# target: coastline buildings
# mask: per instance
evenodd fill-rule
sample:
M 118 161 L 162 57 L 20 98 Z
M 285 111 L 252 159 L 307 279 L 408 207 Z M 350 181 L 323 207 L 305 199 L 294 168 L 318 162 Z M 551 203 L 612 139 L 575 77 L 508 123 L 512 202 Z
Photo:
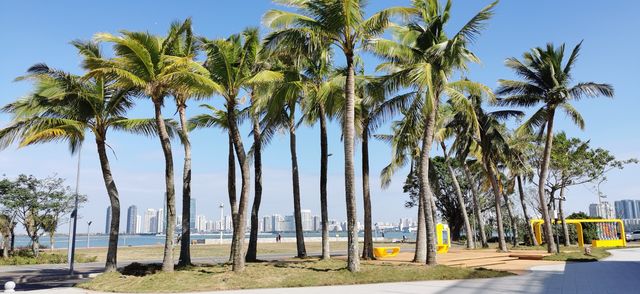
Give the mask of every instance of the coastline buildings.
M 604 201 L 599 204 L 590 204 L 589 207 L 589 216 L 594 217 L 600 217 L 606 219 L 614 218 L 616 216 L 615 215 L 614 211 L 609 202 L 605 201 Z
M 615 213 L 616 217 L 622 219 L 640 219 L 640 200 L 631 200 L 627 199 L 627 200 L 614 201 Z
M 126 234 L 164 234 L 167 228 L 166 217 L 166 208 L 151 208 L 145 209 L 142 215 L 138 214 L 138 207 L 135 205 L 130 205 L 127 210 L 127 215 Z M 205 214 L 196 215 L 196 200 L 192 198 L 190 204 L 190 209 L 192 213 L 190 217 L 190 222 L 192 233 L 205 234 L 223 232 L 229 233 L 233 231 L 232 218 L 231 214 L 225 215 L 222 213 L 219 218 L 208 218 Z M 295 218 L 292 214 L 288 215 L 273 214 L 262 216 L 258 222 L 258 231 L 261 233 L 291 233 L 295 232 Z M 376 222 L 374 227 L 378 230 L 391 231 L 403 230 L 401 231 L 415 230 L 416 224 L 414 220 L 407 218 L 401 218 L 399 222 Z M 301 210 L 302 227 L 304 232 L 321 232 L 322 228 L 322 222 L 321 217 L 317 215 L 313 215 L 312 211 L 308 209 Z M 328 219 L 328 230 L 332 233 L 346 231 L 346 221 L 340 221 L 333 219 Z M 108 207 L 106 216 L 105 233 L 108 233 L 111 215 L 111 208 Z M 176 215 L 176 223 L 174 228 L 179 230 L 182 224 L 180 215 Z M 357 222 L 358 230 L 362 230 L 364 226 L 359 222 Z M 249 232 L 250 228 L 250 222 L 247 222 L 246 231 Z
M 130 205 L 127 211 L 127 222 L 126 233 L 129 234 L 134 234 L 138 233 L 138 222 L 137 207 L 134 205 Z
M 636 200 L 624 199 L 626 200 L 614 201 L 615 214 L 616 218 L 622 219 L 625 225 L 625 231 L 631 231 L 640 229 L 640 200 Z
M 191 198 L 190 201 L 190 229 L 193 230 L 197 230 L 196 221 L 197 223 L 196 216 L 196 200 L 195 198 Z
M 155 209 L 150 208 L 146 210 L 144 217 L 144 224 L 143 233 L 157 233 L 157 213 Z
M 108 206 L 106 212 L 105 232 L 105 234 L 109 234 L 110 230 L 110 227 L 112 215 L 112 207 L 110 206 Z

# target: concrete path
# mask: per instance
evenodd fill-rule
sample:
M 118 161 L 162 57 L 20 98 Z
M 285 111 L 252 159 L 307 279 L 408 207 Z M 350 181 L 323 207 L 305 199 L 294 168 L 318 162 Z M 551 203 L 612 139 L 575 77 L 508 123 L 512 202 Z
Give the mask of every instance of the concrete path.
M 611 250 L 612 256 L 598 262 L 567 263 L 566 265 L 555 265 L 534 267 L 529 274 L 502 278 L 469 280 L 412 282 L 321 287 L 270 289 L 210 292 L 217 294 L 299 294 L 344 293 L 356 294 L 389 293 L 415 294 L 434 293 L 555 293 L 633 293 L 638 290 L 637 279 L 640 274 L 640 248 L 629 249 Z M 74 288 L 59 288 L 31 292 L 36 293 L 97 293 Z

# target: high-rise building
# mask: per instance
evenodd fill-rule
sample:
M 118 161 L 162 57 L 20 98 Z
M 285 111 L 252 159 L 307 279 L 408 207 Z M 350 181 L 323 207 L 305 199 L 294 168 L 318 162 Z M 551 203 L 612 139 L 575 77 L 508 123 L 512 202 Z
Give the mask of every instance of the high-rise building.
M 285 231 L 286 228 L 285 227 L 284 223 L 285 219 L 280 215 L 278 214 L 274 214 L 272 217 L 272 228 L 273 232 L 278 232 Z
M 206 223 L 207 221 L 205 216 L 203 215 L 197 215 L 196 218 L 196 226 L 195 231 L 199 232 L 203 232 L 206 231 Z
M 110 227 L 112 216 L 112 210 L 111 206 L 108 206 L 106 212 L 105 232 L 105 234 L 107 234 L 107 236 L 110 232 Z
M 140 215 L 136 215 L 136 219 L 135 234 L 138 234 L 142 233 L 142 217 Z
M 313 220 L 311 210 L 302 209 L 301 211 L 302 227 L 303 231 L 312 231 L 313 229 Z
M 615 201 L 614 204 L 616 217 L 622 219 L 633 219 L 640 218 L 640 214 L 637 213 L 638 209 L 637 204 L 640 204 L 640 202 L 636 200 L 622 200 L 618 201 Z
M 284 222 L 282 228 L 283 231 L 290 232 L 294 232 L 295 230 L 295 219 L 294 215 L 286 215 L 284 218 Z
M 144 233 L 157 233 L 157 213 L 155 209 L 150 208 L 146 210 L 144 217 Z
M 159 209 L 157 212 L 156 220 L 157 224 L 157 228 L 156 232 L 159 234 L 161 234 L 165 232 L 165 215 L 166 217 L 165 210 L 163 209 Z
M 609 202 L 605 201 L 598 204 L 590 204 L 589 209 L 589 215 L 592 217 L 599 217 L 603 218 L 608 219 L 615 217 L 615 214 Z
M 317 232 L 322 230 L 322 221 L 321 216 L 313 216 L 313 231 Z
M 273 226 L 272 217 L 270 216 L 264 216 L 263 219 L 263 226 L 262 230 L 265 232 L 273 232 Z
M 197 223 L 196 222 L 196 211 L 197 213 L 196 206 L 196 200 L 195 198 L 191 198 L 190 201 L 190 229 L 195 230 L 196 230 Z
M 127 211 L 127 226 L 126 233 L 129 234 L 136 234 L 137 232 L 137 225 L 138 227 L 137 220 L 137 207 L 134 205 L 130 205 Z

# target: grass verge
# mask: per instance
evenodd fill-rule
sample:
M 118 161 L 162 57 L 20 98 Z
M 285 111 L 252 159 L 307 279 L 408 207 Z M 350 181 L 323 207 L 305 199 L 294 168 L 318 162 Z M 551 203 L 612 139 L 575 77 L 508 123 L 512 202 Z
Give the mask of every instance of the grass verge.
M 33 256 L 32 251 L 18 251 L 15 255 L 5 258 L 0 258 L 0 265 L 20 265 L 43 264 L 60 264 L 67 263 L 67 254 L 51 253 L 41 252 L 38 257 Z M 75 256 L 75 261 L 80 263 L 95 262 L 98 258 L 95 256 L 88 256 L 79 254 Z
M 587 262 L 594 261 L 610 256 L 610 253 L 603 248 L 591 248 L 591 252 L 589 255 L 585 254 L 583 249 L 578 247 L 569 249 L 565 249 L 561 248 L 561 253 L 557 254 L 550 255 L 543 258 L 543 260 L 562 261 Z
M 340 260 L 319 261 L 315 259 L 293 260 L 247 264 L 245 272 L 238 274 L 231 272 L 230 265 L 201 265 L 178 270 L 172 273 L 158 273 L 141 276 L 125 275 L 121 273 L 111 273 L 101 275 L 88 282 L 76 286 L 90 290 L 114 292 L 180 292 L 243 289 L 320 286 L 409 281 L 461 279 L 502 277 L 512 275 L 511 273 L 484 269 L 459 268 L 443 266 L 428 267 L 409 264 L 404 265 L 376 262 L 362 262 L 360 272 L 352 273 L 344 268 L 345 262 Z

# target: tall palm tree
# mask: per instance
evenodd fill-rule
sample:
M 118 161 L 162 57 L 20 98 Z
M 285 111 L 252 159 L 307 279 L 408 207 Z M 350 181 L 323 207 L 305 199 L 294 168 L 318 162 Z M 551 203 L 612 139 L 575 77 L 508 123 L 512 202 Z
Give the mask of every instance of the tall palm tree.
M 178 264 L 182 266 L 191 265 L 190 244 L 191 242 L 190 237 L 191 229 L 190 225 L 191 213 L 191 175 L 192 171 L 191 164 L 192 160 L 191 155 L 191 144 L 189 138 L 189 127 L 186 113 L 187 103 L 188 99 L 207 97 L 210 92 L 205 88 L 199 87 L 186 83 L 182 85 L 174 88 L 171 92 L 175 100 L 180 123 L 180 136 L 184 151 L 182 194 L 182 211 L 180 253 Z M 196 51 L 198 46 L 197 39 L 193 36 L 191 19 L 189 18 L 182 22 L 173 22 L 168 33 L 168 39 L 173 41 L 168 45 L 167 54 L 172 56 L 195 59 Z
M 357 215 L 356 210 L 354 158 L 355 120 L 355 51 L 362 41 L 383 32 L 387 26 L 393 9 L 384 10 L 375 14 L 366 20 L 364 16 L 366 0 L 278 0 L 277 3 L 293 7 L 298 11 L 269 10 L 264 17 L 265 23 L 271 28 L 276 30 L 267 37 L 265 45 L 268 49 L 279 47 L 293 52 L 308 53 L 322 49 L 328 40 L 343 52 L 346 62 L 345 102 L 343 132 L 345 159 L 345 196 L 347 205 L 348 256 L 347 261 L 348 269 L 353 272 L 359 271 L 358 241 L 356 221 Z
M 344 77 L 335 72 L 331 65 L 332 53 L 329 48 L 318 52 L 307 60 L 307 68 L 305 71 L 308 76 L 308 81 L 304 87 L 305 94 L 303 98 L 302 105 L 304 116 L 304 120 L 308 125 L 312 125 L 319 121 L 320 129 L 320 186 L 322 255 L 321 258 L 324 260 L 330 259 L 330 252 L 328 214 L 327 187 L 328 160 L 329 154 L 328 147 L 327 120 L 338 114 L 344 96 L 343 91 Z
M 533 171 L 530 164 L 530 156 L 535 150 L 534 144 L 532 144 L 533 138 L 534 137 L 515 133 L 514 131 L 508 139 L 508 143 L 510 151 L 508 155 L 505 159 L 505 162 L 509 170 L 510 177 L 515 180 L 515 185 L 517 185 L 518 193 L 521 206 L 523 212 L 524 220 L 527 225 L 528 245 L 538 246 L 538 243 L 534 233 L 533 228 L 530 224 L 531 217 L 530 217 L 526 203 L 525 198 L 524 186 L 523 181 L 532 178 Z
M 34 90 L 31 94 L 4 107 L 1 111 L 13 113 L 15 120 L 8 126 L 0 131 L 0 145 L 3 149 L 17 140 L 21 147 L 36 144 L 58 141 L 67 141 L 72 153 L 75 153 L 85 140 L 87 130 L 94 134 L 99 159 L 104 182 L 110 202 L 112 215 L 109 227 L 109 239 L 105 270 L 110 273 L 117 269 L 117 251 L 120 217 L 120 205 L 119 194 L 112 173 L 107 152 L 107 136 L 109 128 L 148 135 L 155 135 L 157 126 L 154 119 L 129 119 L 125 117 L 126 111 L 133 107 L 132 96 L 137 93 L 128 88 L 121 88 L 108 77 L 98 76 L 94 78 L 84 79 L 78 76 L 48 67 L 46 64 L 36 64 L 29 69 L 27 75 L 18 80 L 30 80 L 35 83 Z M 74 41 L 72 43 L 86 60 L 102 58 L 98 44 L 92 42 Z M 173 135 L 172 129 L 166 129 L 167 135 Z
M 237 114 L 239 105 L 238 96 L 241 90 L 250 90 L 251 85 L 282 78 L 279 74 L 266 70 L 256 73 L 253 69 L 260 42 L 258 30 L 254 28 L 247 28 L 242 33 L 232 35 L 226 39 L 202 40 L 203 47 L 207 55 L 205 66 L 209 71 L 211 80 L 220 87 L 217 92 L 225 99 L 225 104 L 229 129 L 236 157 L 240 165 L 242 179 L 240 196 L 237 206 L 237 215 L 233 223 L 234 228 L 231 251 L 233 264 L 233 271 L 239 272 L 244 270 L 245 264 L 244 245 L 247 207 L 249 199 L 250 177 L 249 163 L 238 125 L 239 121 Z
M 297 258 L 304 258 L 307 256 L 302 223 L 300 187 L 298 165 L 296 131 L 297 127 L 296 110 L 300 104 L 304 96 L 305 84 L 308 83 L 308 78 L 302 73 L 305 61 L 301 58 L 282 54 L 277 57 L 279 60 L 279 66 L 283 75 L 283 80 L 274 86 L 273 91 L 261 101 L 267 111 L 265 118 L 263 122 L 264 127 L 262 134 L 267 142 L 277 131 L 286 131 L 289 135 L 289 144 L 291 163 L 293 204 L 294 210 L 294 221 L 296 237 Z
M 584 129 L 584 121 L 581 115 L 570 103 L 584 98 L 603 96 L 613 98 L 614 90 L 612 85 L 592 82 L 582 82 L 572 85 L 572 70 L 578 57 L 582 42 L 575 46 L 565 63 L 564 61 L 565 51 L 565 44 L 556 47 L 550 43 L 545 48 L 537 47 L 524 54 L 522 61 L 512 57 L 506 60 L 505 65 L 514 71 L 523 80 L 499 80 L 500 86 L 496 93 L 501 96 L 509 96 L 501 100 L 501 104 L 524 107 L 532 107 L 539 104 L 543 105 L 519 128 L 520 132 L 530 132 L 539 127 L 542 133 L 546 132 L 545 145 L 539 170 L 538 196 L 544 224 L 545 237 L 549 254 L 555 246 L 552 232 L 549 213 L 545 204 L 547 203 L 544 189 L 548 174 L 551 151 L 553 143 L 553 131 L 556 109 L 560 108 L 568 115 L 577 126 Z
M 119 36 L 106 33 L 97 33 L 94 38 L 98 40 L 112 43 L 116 57 L 108 60 L 97 58 L 88 58 L 85 63 L 91 70 L 87 73 L 87 77 L 107 76 L 113 78 L 118 86 L 137 89 L 145 96 L 149 97 L 153 103 L 156 125 L 165 161 L 165 172 L 166 202 L 167 208 L 165 230 L 166 234 L 163 258 L 163 271 L 173 271 L 173 248 L 176 218 L 174 176 L 173 158 L 170 139 L 162 113 L 165 98 L 176 90 L 184 87 L 199 88 L 209 92 L 220 91 L 220 86 L 210 80 L 208 71 L 201 65 L 193 60 L 191 56 L 187 57 L 172 56 L 169 51 L 174 42 L 173 38 L 178 36 L 158 37 L 146 32 L 137 32 L 121 31 Z
M 478 35 L 493 14 L 493 8 L 498 2 L 490 4 L 469 20 L 457 33 L 450 37 L 446 33 L 446 27 L 450 18 L 451 1 L 447 1 L 445 7 L 441 6 L 438 0 L 414 0 L 411 7 L 402 8 L 401 12 L 410 20 L 407 25 L 399 27 L 395 32 L 397 41 L 380 39 L 371 41 L 368 46 L 374 53 L 387 61 L 378 67 L 389 71 L 388 86 L 391 90 L 410 87 L 422 93 L 425 99 L 423 111 L 424 127 L 419 169 L 420 187 L 420 202 L 431 203 L 433 198 L 428 176 L 429 164 L 429 156 L 431 149 L 438 107 L 443 96 L 456 97 L 463 97 L 461 90 L 465 88 L 475 88 L 477 93 L 483 86 L 467 81 L 449 82 L 450 77 L 457 71 L 465 70 L 468 62 L 478 62 L 479 60 L 467 47 Z M 427 245 L 418 247 L 426 249 L 426 264 L 436 265 L 434 224 L 431 210 L 427 209 L 424 214 L 426 218 L 426 240 L 418 238 L 417 243 Z
M 228 195 L 232 219 L 232 223 L 234 223 L 238 213 L 237 197 L 236 192 L 236 162 L 234 152 L 234 145 L 232 136 L 228 126 L 229 120 L 226 111 L 207 104 L 202 104 L 201 107 L 207 109 L 211 113 L 201 114 L 197 115 L 189 119 L 189 129 L 196 129 L 216 127 L 227 133 L 228 140 L 228 166 L 227 181 Z M 241 111 L 236 110 L 236 116 L 241 122 L 247 115 L 246 109 Z M 229 261 L 233 263 L 233 251 L 230 251 Z
M 445 141 L 454 135 L 453 130 L 446 125 L 453 117 L 455 111 L 452 104 L 448 104 L 443 107 L 441 106 L 436 123 L 436 130 L 434 139 L 440 143 L 447 168 L 451 177 L 458 202 L 460 206 L 460 215 L 463 220 L 464 227 L 467 238 L 466 243 L 466 249 L 472 249 L 475 247 L 474 236 L 469 220 L 466 207 L 466 203 L 456 174 L 451 163 L 451 159 Z
M 356 129 L 360 131 L 358 135 L 362 142 L 362 167 L 364 219 L 364 237 L 362 259 L 374 259 L 373 250 L 373 231 L 369 177 L 369 139 L 378 128 L 387 120 L 403 109 L 413 96 L 412 93 L 395 96 L 387 99 L 385 90 L 381 79 L 375 77 L 362 75 L 362 73 L 356 77 L 357 112 L 356 110 Z

